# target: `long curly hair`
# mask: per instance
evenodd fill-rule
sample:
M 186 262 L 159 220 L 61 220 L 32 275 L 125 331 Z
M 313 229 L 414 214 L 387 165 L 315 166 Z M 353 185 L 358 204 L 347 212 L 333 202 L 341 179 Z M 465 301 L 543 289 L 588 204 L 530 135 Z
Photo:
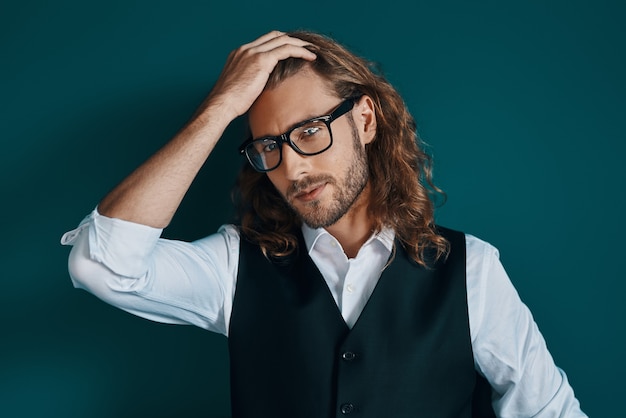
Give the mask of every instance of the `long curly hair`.
M 397 239 L 416 263 L 427 266 L 448 253 L 449 244 L 436 230 L 434 219 L 434 200 L 437 195 L 446 197 L 432 182 L 432 161 L 416 131 L 416 125 L 403 100 L 394 88 L 377 70 L 374 64 L 354 54 L 335 41 L 323 35 L 311 32 L 297 31 L 288 35 L 310 42 L 309 48 L 318 57 L 313 61 L 291 58 L 279 62 L 270 76 L 266 89 L 271 89 L 306 66 L 327 81 L 339 98 L 346 98 L 367 95 L 374 101 L 376 118 L 376 138 L 366 146 L 371 191 L 368 209 L 377 232 L 388 226 L 395 231 Z M 234 195 L 238 207 L 241 232 L 245 238 L 260 245 L 263 252 L 267 257 L 280 258 L 290 254 L 299 246 L 295 232 L 301 224 L 299 217 L 287 204 L 264 173 L 256 172 L 249 164 L 245 164 L 239 175 Z

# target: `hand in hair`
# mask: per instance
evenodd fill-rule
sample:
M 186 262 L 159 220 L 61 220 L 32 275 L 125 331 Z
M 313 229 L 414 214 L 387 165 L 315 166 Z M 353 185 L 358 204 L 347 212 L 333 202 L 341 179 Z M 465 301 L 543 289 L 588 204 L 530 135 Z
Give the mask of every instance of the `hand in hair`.
M 287 35 L 278 31 L 273 31 L 262 36 L 257 39 L 234 50 L 230 54 L 220 76 L 205 103 L 211 103 L 217 105 L 233 119 L 245 113 L 263 91 L 271 73 L 278 62 L 291 57 L 313 61 L 316 57 L 314 53 L 305 48 L 310 43 Z

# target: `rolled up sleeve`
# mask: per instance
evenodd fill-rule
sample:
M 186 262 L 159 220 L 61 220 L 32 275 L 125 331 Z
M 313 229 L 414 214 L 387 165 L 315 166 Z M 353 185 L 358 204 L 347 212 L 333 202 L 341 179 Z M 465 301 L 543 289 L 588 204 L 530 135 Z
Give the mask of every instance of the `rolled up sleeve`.
M 190 242 L 161 239 L 161 229 L 103 216 L 96 209 L 80 223 L 77 228 L 64 234 L 61 244 L 73 246 L 69 259 L 68 268 L 74 287 L 86 290 L 106 302 L 140 317 L 159 322 L 178 324 L 191 324 L 226 335 L 237 270 L 238 252 L 238 232 L 234 226 L 224 226 L 216 233 L 198 241 Z

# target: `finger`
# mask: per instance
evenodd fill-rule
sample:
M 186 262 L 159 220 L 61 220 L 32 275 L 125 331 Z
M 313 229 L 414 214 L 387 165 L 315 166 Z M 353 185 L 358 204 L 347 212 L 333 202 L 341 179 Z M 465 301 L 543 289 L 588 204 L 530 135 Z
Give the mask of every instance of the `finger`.
M 282 44 L 266 52 L 268 54 L 273 58 L 274 63 L 289 58 L 299 58 L 311 61 L 316 59 L 316 54 L 307 49 L 302 45 L 286 44 Z
M 253 41 L 252 41 L 241 46 L 241 49 L 249 49 L 255 47 L 275 38 L 279 37 L 285 34 L 283 32 L 275 30 L 261 36 Z
M 261 53 L 273 50 L 283 45 L 288 45 L 286 44 L 302 47 L 309 45 L 312 45 L 308 42 L 285 34 L 272 38 L 267 39 L 266 41 L 255 46 L 250 48 L 249 52 L 257 53 Z

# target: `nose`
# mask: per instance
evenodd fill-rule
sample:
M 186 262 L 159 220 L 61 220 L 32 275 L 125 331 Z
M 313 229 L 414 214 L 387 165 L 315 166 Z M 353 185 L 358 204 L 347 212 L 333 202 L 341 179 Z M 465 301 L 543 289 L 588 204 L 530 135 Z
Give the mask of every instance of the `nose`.
M 282 153 L 282 160 L 280 166 L 278 167 L 284 174 L 287 179 L 293 181 L 297 180 L 308 173 L 310 162 L 310 157 L 305 156 L 298 153 L 287 143 L 283 143 L 281 151 Z

